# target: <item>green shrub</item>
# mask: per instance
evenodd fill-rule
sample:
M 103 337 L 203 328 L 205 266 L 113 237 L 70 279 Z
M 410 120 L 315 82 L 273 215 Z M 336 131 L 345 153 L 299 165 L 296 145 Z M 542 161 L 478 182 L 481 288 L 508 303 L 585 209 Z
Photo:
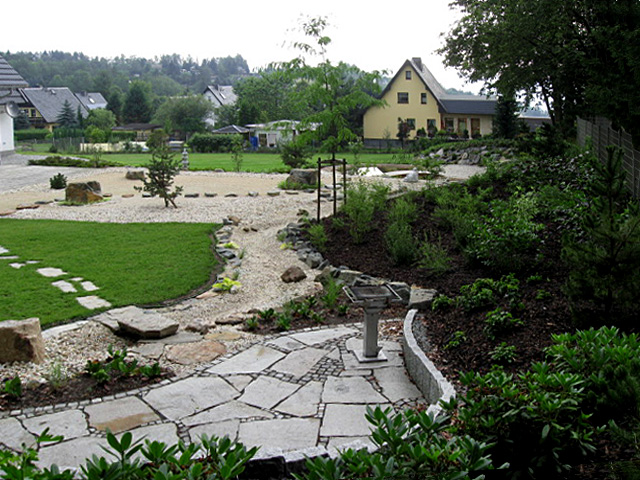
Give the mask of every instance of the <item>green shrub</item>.
M 456 299 L 457 304 L 468 312 L 494 306 L 500 302 L 505 301 L 511 310 L 521 310 L 523 306 L 520 300 L 519 280 L 512 273 L 501 277 L 498 281 L 490 278 L 478 278 L 473 284 L 465 285 L 460 288 L 460 294 Z
M 291 168 L 301 168 L 306 165 L 312 154 L 312 149 L 308 146 L 306 142 L 298 138 L 289 142 L 283 143 L 279 145 L 280 154 L 283 162 L 285 165 Z
M 515 327 L 523 325 L 522 320 L 513 317 L 511 313 L 503 310 L 500 308 L 499 308 L 487 313 L 485 319 L 485 326 L 484 331 L 488 338 L 493 339 L 505 333 L 512 331 Z
M 505 342 L 502 342 L 489 353 L 491 360 L 495 362 L 500 365 L 507 365 L 512 363 L 516 360 L 517 356 L 517 348 L 513 345 L 509 345 Z
M 417 246 L 410 224 L 397 221 L 388 225 L 384 235 L 387 250 L 392 260 L 395 265 L 409 265 L 413 263 L 417 256 Z
M 189 140 L 189 145 L 193 152 L 200 153 L 221 153 L 230 152 L 233 147 L 234 139 L 238 136 L 234 135 L 217 135 L 206 133 L 195 133 Z
M 388 222 L 391 223 L 397 222 L 408 223 L 413 223 L 417 218 L 417 207 L 416 203 L 407 197 L 403 196 L 395 200 L 392 204 L 388 214 Z
M 349 187 L 347 196 L 348 200 L 343 206 L 342 209 L 349 221 L 349 225 L 350 233 L 355 243 L 363 243 L 367 234 L 372 230 L 373 226 L 372 222 L 376 211 L 380 211 L 384 206 L 388 192 L 388 188 L 381 185 L 371 185 L 360 182 L 354 187 Z
M 28 129 L 24 130 L 14 130 L 14 137 L 16 142 L 31 140 L 43 140 L 47 138 L 50 133 L 47 129 Z
M 496 367 L 486 375 L 470 372 L 459 377 L 465 393 L 449 402 L 442 403 L 446 411 L 457 416 L 455 432 L 460 435 L 469 435 L 482 442 L 491 444 L 490 452 L 496 464 L 509 462 L 507 478 L 554 478 L 569 469 L 570 464 L 595 451 L 594 436 L 602 430 L 593 427 L 589 420 L 589 415 L 583 412 L 581 407 L 585 399 L 584 376 L 556 369 L 545 363 L 536 363 L 527 371 L 516 376 Z
M 9 398 L 18 399 L 22 396 L 22 382 L 19 376 L 16 376 L 13 378 L 5 381 L 3 387 L 3 391 Z
M 432 276 L 440 276 L 447 272 L 451 267 L 451 260 L 446 249 L 441 244 L 440 238 L 435 242 L 429 241 L 429 236 L 425 234 L 424 240 L 419 244 L 417 252 L 418 264 L 421 268 L 427 269 Z
M 57 156 L 49 156 L 44 159 L 37 159 L 29 160 L 29 165 L 51 166 L 66 167 L 95 168 L 101 168 L 119 166 L 119 164 L 112 162 L 101 160 L 96 164 L 95 162 L 82 159 Z
M 431 307 L 432 311 L 436 311 L 448 308 L 455 305 L 456 301 L 445 295 L 441 294 L 432 300 Z
M 309 237 L 309 240 L 316 249 L 321 252 L 325 251 L 328 239 L 323 223 L 315 223 L 310 225 L 307 229 L 307 233 Z
M 342 292 L 342 285 L 332 277 L 329 277 L 328 281 L 324 285 L 324 295 L 322 295 L 321 300 L 325 307 L 329 309 L 333 309 L 336 308 L 338 299 Z
M 448 350 L 453 349 L 458 347 L 467 341 L 467 337 L 464 331 L 459 330 L 454 332 L 452 336 L 443 349 Z
M 50 187 L 52 189 L 65 189 L 67 185 L 67 178 L 64 174 L 58 173 L 49 179 Z

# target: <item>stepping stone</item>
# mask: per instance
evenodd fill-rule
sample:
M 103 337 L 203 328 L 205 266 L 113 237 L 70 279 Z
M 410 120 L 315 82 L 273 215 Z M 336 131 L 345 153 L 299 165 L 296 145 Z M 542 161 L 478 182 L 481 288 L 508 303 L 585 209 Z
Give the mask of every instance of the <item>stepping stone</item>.
M 291 375 L 298 378 L 303 376 L 309 372 L 328 352 L 325 350 L 308 347 L 302 350 L 298 350 L 288 354 L 289 355 L 272 366 L 271 369 L 280 372 Z
M 3 217 L 12 215 L 17 212 L 15 211 L 17 210 L 4 210 L 0 211 L 0 217 Z
M 9 266 L 15 269 L 19 269 L 27 265 L 25 264 L 27 263 L 10 263 Z
M 268 194 L 267 195 L 271 197 L 275 197 L 280 195 L 280 191 L 270 191 L 266 193 Z
M 58 280 L 60 281 L 53 282 L 51 285 L 57 288 L 59 288 L 62 292 L 67 293 L 73 293 L 77 292 L 76 288 L 70 283 L 66 281 L 62 280 Z
M 204 435 L 210 437 L 214 435 L 221 438 L 225 436 L 229 437 L 230 440 L 234 441 L 237 437 L 240 421 L 234 419 L 221 422 L 217 422 L 200 425 L 189 428 L 188 432 L 191 442 L 200 442 L 201 437 Z
M 335 437 L 357 437 L 370 435 L 371 431 L 373 427 L 368 422 L 365 417 L 367 405 L 352 405 L 328 404 L 325 409 L 325 413 L 322 421 L 322 425 L 320 431 L 320 436 Z M 374 409 L 375 405 L 369 405 Z
M 85 291 L 90 292 L 99 290 L 99 287 L 98 287 L 90 281 L 85 281 L 81 282 L 81 284 L 82 287 Z
M 294 190 L 287 190 L 284 192 L 288 195 L 299 195 L 299 192 Z
M 297 450 L 303 448 L 315 447 L 317 442 L 317 438 L 320 425 L 320 420 L 315 418 L 305 419 L 291 418 L 293 419 L 278 419 L 241 423 L 238 433 L 238 440 L 248 447 L 257 446 L 267 446 L 274 449 L 291 450 Z
M 325 383 L 322 395 L 322 401 L 325 403 L 359 404 L 360 403 L 384 403 L 388 400 L 377 392 L 367 380 L 361 377 L 329 377 Z
M 322 383 L 317 381 L 313 381 L 306 384 L 291 396 L 275 407 L 275 409 L 281 412 L 295 416 L 304 417 L 313 416 L 317 414 L 318 408 L 321 398 L 323 387 Z
M 411 400 L 421 398 L 422 394 L 418 389 L 411 381 L 407 375 L 404 368 L 385 368 L 381 369 L 376 369 L 374 373 L 376 379 L 382 390 L 382 394 L 392 402 L 396 402 L 404 399 Z
M 266 409 L 270 409 L 300 388 L 299 385 L 286 382 L 271 377 L 263 376 L 257 379 L 245 388 L 244 394 L 238 399 L 247 404 Z
M 88 296 L 84 297 L 77 297 L 76 299 L 80 305 L 90 310 L 102 308 L 106 308 L 111 307 L 111 303 L 97 296 Z
M 122 198 L 130 198 L 134 197 L 134 194 L 122 194 L 122 196 L 121 194 Z
M 212 332 L 205 335 L 205 339 L 209 340 L 226 341 L 233 341 L 241 339 L 243 335 L 235 331 L 221 331 L 217 332 Z
M 199 377 L 190 377 L 150 391 L 143 398 L 153 409 L 170 420 L 178 420 L 215 406 L 225 403 L 237 398 L 241 394 L 221 378 Z
M 67 273 L 62 270 L 58 268 L 57 268 L 45 267 L 47 268 L 43 268 L 37 269 L 37 272 L 41 275 L 45 277 L 55 278 L 66 274 Z
M 248 405 L 240 401 L 234 400 L 208 410 L 183 419 L 182 423 L 187 426 L 193 426 L 203 424 L 208 424 L 227 421 L 236 419 L 259 418 L 274 418 L 273 414 L 264 410 Z
M 140 343 L 155 343 L 165 345 L 174 345 L 190 343 L 199 342 L 203 340 L 203 336 L 201 334 L 194 332 L 179 331 L 175 334 L 171 335 L 161 338 L 150 338 L 140 339 Z
M 25 263 L 29 265 L 38 264 L 40 263 L 40 261 L 30 260 L 29 260 Z
M 38 452 L 39 460 L 37 464 L 40 468 L 49 467 L 54 463 L 62 470 L 66 468 L 77 468 L 81 465 L 84 465 L 87 458 L 91 458 L 94 454 L 100 457 L 105 455 L 103 448 L 108 446 L 106 439 L 97 437 L 85 436 L 62 442 L 54 445 L 41 447 Z
M 2 433 L 2 438 L 0 438 L 0 443 L 16 451 L 22 451 L 22 445 L 31 446 L 35 445 L 35 436 L 30 433 L 21 425 L 19 421 L 14 418 L 9 417 L 9 418 L 0 419 L 0 430 Z
M 2 255 L 6 253 L 10 253 L 8 252 L 10 251 L 5 248 L 1 246 L 0 247 L 0 255 Z
M 331 329 L 325 329 L 308 332 L 304 332 L 296 334 L 292 334 L 290 337 L 309 346 L 323 343 L 327 341 L 339 338 L 349 334 L 356 334 L 357 330 L 345 327 L 338 327 Z
M 211 193 L 205 192 L 204 195 L 206 198 L 213 198 L 217 196 L 217 193 Z
M 114 433 L 118 433 L 135 428 L 147 423 L 153 422 L 160 419 L 156 413 L 147 405 L 136 397 L 127 397 L 121 399 L 109 401 L 88 406 L 84 409 L 88 416 L 90 426 L 102 431 L 109 430 Z
M 185 198 L 199 198 L 199 193 L 189 193 L 184 195 Z
M 16 210 L 39 209 L 39 205 L 33 204 L 21 204 L 16 207 Z
M 0 256 L 0 260 L 15 260 L 19 258 L 19 256 L 15 255 L 9 255 L 7 256 Z
M 248 192 L 248 196 L 251 197 L 258 197 L 259 195 L 259 193 L 254 191 L 250 191 L 252 192 Z
M 161 343 L 141 343 L 130 349 L 131 352 L 136 353 L 145 357 L 157 360 L 161 357 L 164 352 L 165 345 Z
M 229 198 L 234 198 L 238 196 L 236 193 L 229 193 L 224 195 L 226 196 L 224 197 Z
M 87 422 L 83 413 L 79 410 L 68 410 L 24 419 L 23 424 L 33 434 L 38 435 L 46 428 L 50 429 L 49 433 L 53 435 L 63 435 L 67 440 L 83 436 L 89 433 Z
M 143 310 L 137 307 L 125 307 L 125 308 L 110 312 L 112 317 L 116 320 L 120 329 L 124 332 L 143 339 L 158 339 L 170 336 L 176 333 L 179 327 L 178 322 L 155 312 Z
M 218 374 L 241 373 L 259 373 L 268 368 L 273 364 L 284 357 L 286 355 L 265 345 L 255 345 L 241 352 L 221 363 L 207 370 L 207 372 Z
M 226 353 L 227 349 L 223 344 L 213 340 L 205 340 L 205 341 L 181 344 L 169 347 L 166 358 L 171 361 L 183 365 L 190 365 L 210 362 L 216 358 Z

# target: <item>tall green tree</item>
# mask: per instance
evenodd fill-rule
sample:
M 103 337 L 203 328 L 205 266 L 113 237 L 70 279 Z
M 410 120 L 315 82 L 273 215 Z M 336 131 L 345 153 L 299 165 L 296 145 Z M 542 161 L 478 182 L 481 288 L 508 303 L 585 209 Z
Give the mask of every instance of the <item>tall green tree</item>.
M 513 139 L 518 133 L 518 105 L 513 95 L 507 95 L 499 95 L 496 107 L 496 112 L 493 123 L 493 134 L 499 138 Z
M 68 100 L 65 100 L 62 107 L 61 111 L 56 119 L 56 123 L 61 127 L 66 128 L 75 128 L 78 124 L 78 120 L 77 116 Z
M 148 123 L 152 115 L 151 87 L 148 83 L 138 80 L 132 82 L 124 100 L 123 109 L 123 119 L 125 123 Z
M 192 96 L 169 98 L 160 106 L 154 116 L 154 120 L 164 125 L 165 130 L 177 132 L 185 139 L 191 134 L 198 132 L 202 132 L 206 130 L 206 118 L 213 112 L 213 106 L 203 95 L 193 95 Z

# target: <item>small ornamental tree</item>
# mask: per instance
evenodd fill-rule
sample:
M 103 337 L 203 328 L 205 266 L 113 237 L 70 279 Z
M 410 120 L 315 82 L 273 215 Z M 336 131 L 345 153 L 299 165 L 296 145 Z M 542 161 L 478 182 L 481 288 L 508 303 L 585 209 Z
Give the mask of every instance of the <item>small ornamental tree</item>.
M 172 206 L 177 209 L 175 198 L 181 194 L 183 187 L 179 186 L 173 186 L 174 177 L 179 173 L 181 165 L 180 159 L 170 152 L 169 148 L 165 145 L 162 145 L 153 150 L 151 161 L 145 166 L 148 170 L 148 178 L 144 180 L 144 187 L 134 187 L 139 191 L 144 191 L 150 193 L 152 197 L 158 196 L 163 199 L 166 207 Z

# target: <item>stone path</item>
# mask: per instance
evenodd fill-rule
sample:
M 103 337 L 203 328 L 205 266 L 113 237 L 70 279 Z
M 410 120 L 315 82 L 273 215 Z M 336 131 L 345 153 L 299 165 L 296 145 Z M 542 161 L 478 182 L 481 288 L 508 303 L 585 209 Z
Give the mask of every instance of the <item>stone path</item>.
M 19 451 L 22 444 L 32 445 L 36 435 L 48 427 L 52 434 L 65 436 L 64 441 L 40 448 L 40 462 L 44 467 L 53 463 L 67 467 L 76 467 L 93 454 L 104 455 L 105 431 L 109 429 L 116 434 L 131 430 L 135 438 L 144 437 L 169 443 L 196 441 L 202 434 L 228 436 L 250 446 L 261 446 L 258 457 L 317 455 L 333 451 L 354 442 L 360 447 L 372 445 L 368 437 L 370 429 L 365 419 L 366 407 L 380 405 L 398 410 L 424 403 L 422 395 L 406 374 L 400 344 L 395 341 L 380 341 L 389 361 L 360 364 L 353 353 L 363 347 L 360 326 L 348 325 L 309 329 L 269 337 L 238 352 L 219 358 L 189 376 L 167 380 L 158 385 L 89 401 L 10 412 L 0 412 L 0 445 Z

